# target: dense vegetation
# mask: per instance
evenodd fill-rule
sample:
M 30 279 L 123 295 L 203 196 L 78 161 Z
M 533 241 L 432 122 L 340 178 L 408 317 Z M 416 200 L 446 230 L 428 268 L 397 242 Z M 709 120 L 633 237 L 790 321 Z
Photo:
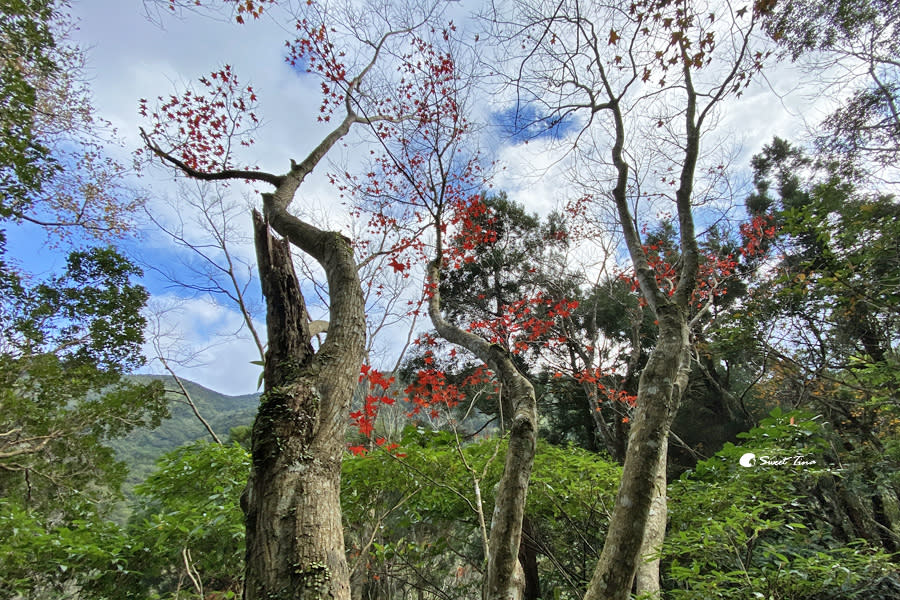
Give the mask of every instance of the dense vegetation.
M 142 102 L 141 164 L 161 164 L 203 187 L 227 181 L 270 187 L 252 213 L 258 270 L 238 275 L 240 229 L 225 186 L 187 203 L 213 242 L 192 242 L 184 225 L 168 228 L 189 274 L 169 277 L 186 296 L 232 302 L 262 355 L 261 393 L 230 398 L 186 380 L 148 325 L 149 280 L 121 241 L 148 213 L 154 226 L 165 227 L 113 158 L 115 138 L 93 108 L 65 0 L 0 1 L 0 596 L 16 600 L 292 598 L 413 599 L 567 599 L 887 600 L 900 597 L 900 209 L 897 197 L 900 8 L 880 0 L 755 2 L 723 16 L 688 1 L 640 0 L 629 7 L 559 3 L 549 14 L 538 0 L 520 0 L 487 17 L 489 43 L 522 49 L 473 59 L 455 25 L 444 25 L 443 3 L 412 2 L 404 15 L 375 2 L 376 22 L 313 1 L 298 3 L 290 17 L 299 37 L 286 45 L 292 66 L 322 80 L 321 123 L 340 122 L 306 157 L 281 174 L 241 166 L 236 154 L 254 143 L 257 94 L 226 65 L 180 94 Z M 866 67 L 842 81 L 848 90 L 808 143 L 772 137 L 745 165 L 709 159 L 701 149 L 716 118 L 777 58 L 802 62 L 812 77 L 834 64 Z M 490 189 L 489 166 L 479 157 L 471 96 L 497 77 L 518 95 L 502 124 L 518 140 L 556 143 L 572 155 L 578 196 L 560 198 L 559 210 L 536 215 L 511 192 Z M 303 181 L 353 128 L 373 134 L 372 164 L 328 178 L 348 204 L 355 239 L 315 226 L 288 209 Z M 66 261 L 56 272 L 32 271 L 30 257 L 6 251 L 8 230 L 28 231 Z M 242 26 L 280 4 L 249 1 L 223 5 Z M 268 341 L 257 331 L 250 284 L 264 291 Z M 166 9 L 219 10 L 219 3 L 169 0 Z M 306 299 L 318 296 L 330 321 L 314 320 Z M 170 375 L 138 375 L 152 358 Z M 297 248 L 319 265 L 298 262 Z

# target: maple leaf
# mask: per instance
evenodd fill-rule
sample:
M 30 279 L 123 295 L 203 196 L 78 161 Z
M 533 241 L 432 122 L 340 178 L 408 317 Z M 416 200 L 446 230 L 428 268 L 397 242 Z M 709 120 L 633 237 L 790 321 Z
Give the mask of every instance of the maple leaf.
M 388 264 L 397 272 L 402 272 L 406 269 L 406 265 L 400 262 L 394 256 Z
M 619 34 L 613 29 L 610 30 L 609 40 L 608 44 L 613 45 L 617 43 L 617 42 L 620 38 Z

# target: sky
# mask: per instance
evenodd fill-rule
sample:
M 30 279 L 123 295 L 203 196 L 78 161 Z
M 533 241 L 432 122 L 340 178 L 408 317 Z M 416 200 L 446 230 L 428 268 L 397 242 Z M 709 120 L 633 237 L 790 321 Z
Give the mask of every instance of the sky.
M 130 151 L 140 147 L 138 101 L 143 98 L 152 100 L 229 63 L 243 83 L 251 83 L 261 98 L 263 126 L 252 149 L 253 160 L 265 170 L 285 172 L 290 158 L 302 158 L 329 130 L 315 119 L 320 101 L 318 80 L 297 74 L 284 60 L 284 41 L 290 34 L 290 26 L 266 17 L 239 27 L 229 18 L 214 19 L 190 12 L 175 16 L 146 6 L 141 0 L 73 0 L 72 9 L 80 24 L 73 38 L 88 51 L 87 75 L 98 114 L 113 124 L 122 143 L 118 158 L 130 165 Z M 256 347 L 242 329 L 240 316 L 227 302 L 174 286 L 153 269 L 189 276 L 190 272 L 172 240 L 146 224 L 126 245 L 146 266 L 145 284 L 153 296 L 156 329 L 166 334 L 160 346 L 173 357 L 182 358 L 178 374 L 222 393 L 237 395 L 256 391 L 260 372 Z M 497 97 L 487 94 L 477 110 L 493 119 L 481 150 L 498 164 L 492 185 L 543 216 L 578 193 L 565 177 L 573 166 L 559 141 L 573 130 L 565 122 L 550 134 L 530 139 L 509 130 L 509 108 L 496 105 Z M 740 103 L 720 119 L 721 138 L 738 143 L 736 164 L 742 164 L 772 136 L 795 137 L 802 133 L 801 107 L 810 102 L 807 91 L 784 100 L 772 91 L 788 92 L 797 76 L 785 65 L 768 72 L 769 84 L 752 86 Z M 179 217 L 173 207 L 179 200 L 179 189 L 169 172 L 152 168 L 134 183 L 148 195 L 147 206 L 157 220 L 171 227 L 182 227 L 187 239 L 202 240 L 203 230 L 190 216 Z M 335 210 L 336 193 L 325 177 L 329 168 L 320 167 L 304 185 L 302 192 L 304 215 L 339 226 L 342 218 Z M 252 265 L 254 252 L 249 241 L 249 206 L 255 203 L 253 191 L 236 186 L 226 192 L 240 209 L 233 219 L 246 240 L 233 248 L 237 258 Z M 334 169 L 353 164 L 359 147 L 351 145 L 329 156 Z M 252 280 L 247 287 L 249 299 L 260 305 L 258 285 Z M 473 2 L 454 4 L 451 9 L 462 16 Z M 265 328 L 258 315 L 256 323 L 263 335 Z M 160 373 L 159 363 L 149 367 Z

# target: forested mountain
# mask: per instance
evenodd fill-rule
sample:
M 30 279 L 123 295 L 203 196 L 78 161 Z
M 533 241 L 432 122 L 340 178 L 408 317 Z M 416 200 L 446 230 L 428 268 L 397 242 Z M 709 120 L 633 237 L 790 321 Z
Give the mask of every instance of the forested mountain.
M 165 388 L 170 416 L 162 420 L 157 428 L 136 428 L 124 437 L 111 441 L 110 445 L 116 452 L 117 458 L 125 462 L 129 470 L 127 482 L 133 484 L 143 481 L 152 472 L 155 463 L 162 455 L 188 443 L 210 437 L 207 431 L 186 402 L 170 376 L 155 376 L 133 375 L 125 379 L 139 382 L 160 381 Z M 259 404 L 259 393 L 239 396 L 227 396 L 187 380 L 181 380 L 200 413 L 222 440 L 227 439 L 231 428 L 252 425 Z

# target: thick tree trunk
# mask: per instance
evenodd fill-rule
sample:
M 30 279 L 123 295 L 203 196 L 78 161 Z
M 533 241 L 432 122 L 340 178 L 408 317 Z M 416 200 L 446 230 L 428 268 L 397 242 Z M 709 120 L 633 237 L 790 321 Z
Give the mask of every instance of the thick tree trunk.
M 659 553 L 665 538 L 667 519 L 667 452 L 664 451 L 658 464 L 650 507 L 636 575 L 636 589 L 637 593 L 648 600 L 654 600 L 662 598 L 659 573 L 660 562 Z M 666 443 L 663 448 L 668 448 Z
M 682 393 L 687 384 L 689 365 L 689 343 L 687 323 L 681 311 L 671 304 L 658 307 L 659 332 L 658 343 L 652 352 L 640 378 L 636 411 L 632 424 L 620 486 L 603 550 L 585 596 L 585 600 L 627 600 L 630 595 L 634 578 L 638 567 L 658 474 L 665 459 L 669 427 L 678 407 Z
M 346 115 L 299 164 L 292 159 L 289 172 L 281 175 L 254 170 L 232 169 L 204 173 L 164 150 L 142 131 L 148 150 L 189 177 L 204 181 L 251 180 L 272 185 L 275 191 L 262 194 L 265 219 L 254 211 L 254 225 L 259 274 L 267 305 L 268 346 L 264 367 L 265 388 L 251 437 L 252 464 L 250 478 L 240 501 L 245 514 L 247 535 L 244 600 L 269 600 L 319 598 L 350 600 L 349 575 L 345 557 L 339 498 L 339 481 L 345 427 L 365 350 L 364 299 L 350 241 L 337 233 L 321 230 L 290 214 L 289 209 L 302 182 L 355 124 L 372 124 L 371 118 L 358 117 L 352 108 L 355 94 L 370 65 L 348 84 L 345 101 Z M 317 261 L 326 274 L 329 293 L 329 319 L 326 339 L 313 354 L 309 319 L 291 259 L 291 246 L 297 247 Z M 278 242 L 271 236 L 270 227 L 284 239 Z
M 362 296 L 349 245 L 336 234 L 317 231 L 317 238 L 304 240 L 316 250 L 316 257 L 326 270 L 333 298 L 328 338 L 316 354 L 310 344 L 309 318 L 292 263 L 289 241 L 274 239 L 265 220 L 255 212 L 254 220 L 260 277 L 267 304 L 268 347 L 264 369 L 265 387 L 252 435 L 252 465 L 250 479 L 242 500 L 248 530 L 244 600 L 319 599 L 350 600 L 349 575 L 345 556 L 340 505 L 340 468 L 343 451 L 344 417 L 357 382 L 364 339 Z

